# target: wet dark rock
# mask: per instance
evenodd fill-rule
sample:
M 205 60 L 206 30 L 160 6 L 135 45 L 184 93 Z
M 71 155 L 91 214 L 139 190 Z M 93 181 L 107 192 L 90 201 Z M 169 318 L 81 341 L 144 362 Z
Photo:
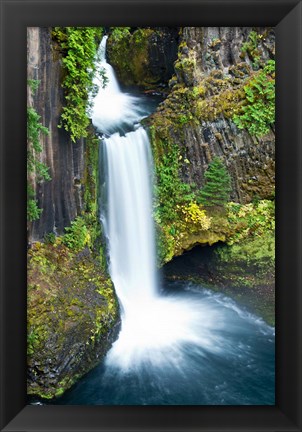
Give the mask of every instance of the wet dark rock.
M 28 332 L 27 383 L 29 395 L 50 399 L 60 395 L 100 361 L 104 356 L 117 336 L 120 326 L 118 302 L 114 292 L 112 283 L 108 277 L 104 275 L 99 263 L 88 249 L 76 254 L 61 245 L 48 245 L 36 243 L 29 258 L 28 275 Z
M 28 79 L 40 80 L 39 87 L 34 95 L 29 91 L 28 100 L 30 105 L 34 107 L 41 117 L 40 122 L 50 130 L 49 135 L 41 135 L 40 140 L 43 150 L 39 156 L 41 161 L 49 167 L 49 173 L 52 180 L 37 184 L 33 176 L 32 181 L 38 201 L 38 207 L 42 209 L 42 213 L 39 219 L 30 224 L 28 233 L 30 241 L 42 239 L 48 233 L 61 234 L 66 226 L 83 210 L 84 202 L 84 188 L 82 182 L 85 166 L 85 140 L 82 139 L 73 144 L 68 134 L 64 129 L 58 128 L 64 100 L 63 90 L 61 85 L 63 74 L 61 55 L 51 43 L 51 28 L 35 27 L 27 27 L 28 37 L 27 53 L 28 57 Z

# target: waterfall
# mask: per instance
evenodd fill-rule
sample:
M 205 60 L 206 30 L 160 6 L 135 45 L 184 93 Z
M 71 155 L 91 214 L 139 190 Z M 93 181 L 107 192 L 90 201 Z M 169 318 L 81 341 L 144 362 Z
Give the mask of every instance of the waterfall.
M 197 311 L 197 303 L 163 297 L 159 292 L 156 274 L 155 255 L 155 238 L 152 217 L 152 159 L 148 134 L 138 122 L 150 112 L 141 99 L 122 92 L 119 87 L 113 69 L 106 61 L 105 54 L 107 36 L 105 36 L 100 46 L 100 65 L 106 72 L 108 83 L 105 88 L 99 87 L 99 91 L 95 99 L 92 120 L 97 129 L 104 135 L 102 142 L 103 168 L 106 172 L 105 184 L 107 203 L 101 211 L 103 224 L 108 241 L 110 261 L 110 273 L 122 308 L 122 327 L 119 338 L 107 356 L 109 362 L 117 364 L 125 369 L 140 361 L 165 362 L 166 350 L 185 341 L 195 340 L 196 336 L 192 327 Z M 214 322 L 214 318 L 209 311 L 207 317 L 208 321 L 199 334 L 205 342 L 204 335 L 209 325 Z
M 149 304 L 156 293 L 154 233 L 152 223 L 152 208 L 150 174 L 152 164 L 147 133 L 141 126 L 138 129 L 123 136 L 116 133 L 105 139 L 103 143 L 105 150 L 107 170 L 107 186 L 108 208 L 106 217 L 107 235 L 109 240 L 110 262 L 110 272 L 116 288 L 117 293 L 126 315 L 133 308 L 141 307 L 145 302 Z
M 156 272 L 154 230 L 152 219 L 152 157 L 148 135 L 139 122 L 151 112 L 149 97 L 137 97 L 121 91 L 112 68 L 106 61 L 106 36 L 100 46 L 98 66 L 106 71 L 108 83 L 103 89 L 101 75 L 95 77 L 95 83 L 99 88 L 94 100 L 92 121 L 102 136 L 100 170 L 102 175 L 100 208 L 101 218 L 108 244 L 109 258 L 109 269 L 121 307 L 122 326 L 118 337 L 104 359 L 72 389 L 63 396 L 59 404 L 88 405 L 275 405 L 274 338 L 274 329 L 268 326 L 258 317 L 241 308 L 237 303 L 225 296 L 188 281 L 158 281 Z
M 121 91 L 112 68 L 106 61 L 105 55 L 107 36 L 101 42 L 99 50 L 100 66 L 105 70 L 108 82 L 104 89 L 101 85 L 95 99 L 92 120 L 97 129 L 105 135 L 102 142 L 106 175 L 105 181 L 107 202 L 106 210 L 101 209 L 103 222 L 109 243 L 110 265 L 110 271 L 124 314 L 131 314 L 132 309 L 149 302 L 156 295 L 155 251 L 152 215 L 152 196 L 151 187 L 152 159 L 148 137 L 146 131 L 139 125 L 139 121 L 149 112 L 141 106 L 140 99 Z M 94 83 L 100 82 L 98 76 Z
M 99 88 L 94 100 L 92 122 L 102 135 L 101 147 L 104 197 L 101 204 L 101 218 L 108 243 L 109 257 L 109 269 L 121 307 L 122 325 L 118 339 L 113 345 L 99 369 L 89 397 L 95 404 L 213 404 L 213 400 L 219 404 L 258 403 L 263 400 L 269 404 L 274 403 L 273 390 L 274 370 L 272 366 L 274 339 L 274 331 L 256 317 L 242 310 L 230 299 L 187 283 L 178 285 L 177 289 L 170 291 L 158 283 L 156 272 L 154 229 L 152 219 L 152 158 L 148 136 L 139 121 L 151 113 L 146 98 L 133 96 L 121 91 L 112 68 L 106 61 L 106 36 L 100 45 L 99 66 L 106 71 L 108 82 L 104 89 L 101 84 L 101 76 L 96 76 L 95 83 Z M 267 377 L 270 390 L 266 399 L 256 390 L 255 379 L 262 383 Z M 263 368 L 264 359 L 269 359 Z M 264 347 L 257 351 L 259 344 Z M 249 387 L 248 396 L 244 393 Z

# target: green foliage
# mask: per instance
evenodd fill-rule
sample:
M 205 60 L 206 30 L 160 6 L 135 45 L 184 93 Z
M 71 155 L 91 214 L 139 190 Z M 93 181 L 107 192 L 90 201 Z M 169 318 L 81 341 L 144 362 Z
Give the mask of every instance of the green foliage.
M 27 335 L 27 355 L 31 355 L 34 354 L 35 350 L 37 347 L 39 342 L 39 338 L 38 334 L 34 328 L 33 327 Z
M 126 37 L 129 37 L 130 35 L 130 31 L 131 27 L 112 27 L 110 28 L 111 32 L 111 36 L 115 42 L 117 42 Z
M 194 69 L 196 65 L 196 61 L 192 58 L 182 57 L 176 61 L 174 65 L 175 70 L 183 71 L 188 72 L 193 72 Z
M 193 85 L 194 79 L 194 72 L 196 65 L 196 61 L 194 58 L 180 57 L 179 57 L 177 61 L 174 64 L 174 68 L 177 75 L 182 77 L 182 79 L 186 84 Z
M 72 222 L 70 227 L 65 228 L 66 234 L 63 236 L 62 241 L 66 246 L 74 251 L 78 251 L 82 249 L 86 246 L 91 246 L 91 237 L 88 229 L 86 225 L 85 221 L 82 217 L 78 217 Z
M 150 56 L 149 52 L 152 45 L 152 35 L 156 35 L 156 30 L 151 28 L 140 28 L 132 29 L 129 27 L 112 27 L 109 35 L 107 47 L 108 55 L 118 77 L 124 85 L 132 85 L 141 86 L 145 88 L 154 88 L 159 81 L 160 77 L 154 75 L 154 71 L 150 67 Z
M 258 68 L 260 59 L 260 55 L 261 53 L 258 47 L 259 43 L 263 37 L 263 35 L 259 34 L 255 31 L 252 31 L 249 33 L 248 40 L 242 45 L 241 50 L 241 57 L 244 57 L 247 53 L 252 60 L 253 60 L 255 69 L 256 68 Z
M 181 114 L 179 117 L 178 121 L 179 125 L 183 125 L 189 123 L 192 119 L 193 121 L 193 117 L 190 113 L 189 115 Z
M 189 184 L 182 182 L 179 176 L 179 159 L 180 157 L 178 145 L 172 145 L 169 151 L 166 152 L 162 157 L 160 161 L 156 166 L 156 184 L 155 188 L 156 206 L 157 218 L 162 222 L 169 222 L 171 223 L 179 219 L 179 215 L 177 211 L 177 205 L 182 205 L 188 203 L 193 200 L 194 195 Z
M 52 180 L 48 171 L 48 167 L 38 159 L 38 154 L 42 152 L 42 147 L 40 142 L 41 134 L 48 135 L 49 131 L 40 121 L 41 116 L 36 111 L 33 107 L 28 107 L 27 110 L 27 172 L 28 176 L 34 172 L 36 179 L 37 182 Z M 27 187 L 27 220 L 30 222 L 39 219 L 42 210 L 38 208 L 38 204 L 34 192 L 33 188 L 28 182 Z M 28 85 L 34 93 L 36 91 L 39 85 L 40 81 L 36 80 L 28 80 Z
M 220 158 L 215 157 L 209 165 L 204 175 L 205 179 L 205 184 L 200 193 L 200 201 L 204 206 L 209 207 L 223 207 L 229 201 L 231 188 L 231 182 L 230 177 L 224 164 Z
M 27 182 L 27 221 L 31 222 L 32 221 L 39 219 L 40 216 L 42 212 L 42 209 L 40 209 L 39 210 L 37 201 L 35 198 L 35 194 L 33 189 L 31 185 Z
M 205 210 L 200 204 L 196 202 L 196 185 L 184 183 L 180 177 L 180 172 L 181 164 L 186 164 L 190 162 L 183 158 L 180 152 L 178 145 L 165 139 L 159 135 L 159 130 L 152 126 L 150 128 L 156 172 L 154 215 L 157 231 L 158 261 L 159 265 L 169 261 L 178 253 L 182 250 L 182 241 L 188 234 L 196 235 L 194 234 L 209 230 L 211 223 L 211 218 L 207 215 Z
M 42 211 L 38 206 L 37 200 L 31 197 L 28 197 L 27 202 L 27 220 L 30 222 L 39 219 L 40 215 L 41 215 Z
M 79 216 L 73 221 L 71 222 L 71 226 L 64 229 L 66 233 L 62 238 L 62 243 L 66 245 L 70 249 L 76 252 L 88 247 L 92 249 L 98 237 L 100 237 L 101 233 L 100 225 L 96 219 L 96 215 L 87 213 L 85 215 Z
M 231 229 L 232 234 L 228 237 L 228 244 L 236 243 L 243 240 L 248 237 L 255 236 L 261 237 L 267 233 L 273 233 L 275 229 L 275 202 L 268 200 L 261 200 L 255 203 L 251 203 L 242 205 L 238 203 L 228 203 L 227 208 L 227 216 Z
M 245 95 L 245 103 L 242 107 L 242 111 L 234 116 L 233 120 L 239 129 L 247 129 L 251 135 L 262 136 L 268 133 L 271 125 L 275 122 L 275 60 L 269 60 L 264 68 L 252 77 L 244 87 Z
M 44 235 L 44 240 L 45 244 L 55 244 L 56 240 L 56 237 L 54 233 L 49 233 Z
M 100 342 L 100 336 L 105 335 L 101 341 L 105 352 L 111 340 L 108 336 L 118 317 L 118 304 L 112 284 L 108 276 L 100 266 L 96 251 L 86 248 L 80 251 L 75 251 L 62 244 L 62 239 L 58 236 L 54 242 L 46 243 L 35 242 L 28 251 L 27 341 L 28 363 L 31 378 L 28 382 L 28 394 L 50 399 L 61 394 L 79 378 L 78 371 L 80 367 L 81 374 L 85 373 L 95 365 L 95 343 Z M 74 347 L 71 358 L 80 366 L 66 369 L 63 374 L 56 374 L 55 378 L 50 374 L 45 374 L 45 369 L 49 364 L 49 359 L 55 364 L 57 359 Z M 85 346 L 86 358 L 82 356 L 76 348 L 78 344 Z M 76 340 L 70 340 L 70 328 L 81 329 L 74 334 Z
M 92 131 L 88 131 L 88 135 L 86 141 L 86 148 L 85 167 L 83 183 L 84 185 L 84 193 L 85 211 L 91 213 L 95 215 L 97 210 L 97 197 L 98 175 L 98 166 L 99 144 L 99 138 L 95 137 Z
M 273 267 L 275 263 L 275 240 L 274 231 L 269 229 L 264 231 L 261 235 L 250 236 L 234 243 L 228 247 L 218 248 L 216 253 L 218 253 L 222 261 L 227 262 L 241 261 L 249 264 L 253 263 L 258 264 L 268 262 L 271 267 Z
M 65 93 L 66 106 L 63 107 L 60 126 L 65 128 L 69 133 L 73 142 L 82 137 L 86 137 L 89 120 L 87 114 L 92 107 L 92 102 L 88 95 L 95 93 L 95 87 L 93 84 L 93 77 L 97 72 L 104 85 L 106 84 L 106 79 L 104 70 L 97 70 L 96 65 L 96 58 L 98 46 L 102 32 L 102 27 L 55 27 L 52 33 L 53 38 L 58 42 L 61 51 L 63 55 L 63 64 L 65 71 L 65 76 L 62 83 Z
M 48 167 L 37 159 L 36 153 L 42 153 L 42 148 L 40 142 L 40 134 L 42 133 L 46 135 L 49 134 L 48 129 L 40 123 L 40 116 L 33 107 L 27 107 L 27 139 L 28 143 L 27 156 L 27 169 L 29 173 L 35 172 L 36 176 L 38 176 L 39 180 L 49 180 L 51 179 L 48 172 Z
M 39 86 L 40 82 L 40 80 L 30 79 L 28 79 L 27 82 L 27 84 L 30 88 L 33 93 L 35 93 Z

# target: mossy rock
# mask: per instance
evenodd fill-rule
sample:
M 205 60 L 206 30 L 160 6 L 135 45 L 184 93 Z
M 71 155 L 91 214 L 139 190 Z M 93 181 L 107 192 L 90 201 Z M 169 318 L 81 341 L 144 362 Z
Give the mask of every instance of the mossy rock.
M 271 325 L 275 325 L 275 238 L 273 233 L 261 236 L 256 236 L 230 246 L 226 246 L 220 247 L 215 250 L 215 255 L 212 274 L 215 274 L 215 281 L 219 286 L 223 286 L 228 294 L 237 299 L 252 311 L 263 317 L 265 321 Z
M 49 399 L 59 396 L 82 376 L 98 363 L 110 347 L 116 336 L 119 323 L 119 309 L 112 283 L 101 267 L 99 259 L 87 247 L 76 253 L 64 246 L 58 238 L 54 244 L 35 243 L 28 254 L 28 354 L 27 358 L 28 366 L 28 394 Z
M 275 256 L 274 237 L 272 233 L 259 237 L 252 237 L 230 246 L 219 242 L 210 248 L 201 248 L 197 247 L 187 253 L 185 258 L 179 257 L 164 266 L 164 272 L 169 279 L 191 280 L 213 290 L 224 294 L 234 299 L 252 313 L 261 317 L 270 325 L 275 326 Z M 185 259 L 185 264 L 181 266 L 179 260 Z
M 145 90 L 157 90 L 167 85 L 173 73 L 173 62 L 177 59 L 178 36 L 178 28 L 151 28 L 147 27 L 128 31 L 119 32 L 117 37 L 113 31 L 109 36 L 107 46 L 108 59 L 114 68 L 118 78 L 121 83 L 126 86 L 138 86 Z

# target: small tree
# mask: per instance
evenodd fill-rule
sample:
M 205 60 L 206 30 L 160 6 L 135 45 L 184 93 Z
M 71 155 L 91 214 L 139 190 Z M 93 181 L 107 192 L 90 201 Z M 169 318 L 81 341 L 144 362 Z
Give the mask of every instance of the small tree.
M 222 207 L 229 201 L 231 188 L 231 180 L 227 170 L 222 160 L 218 157 L 214 157 L 207 169 L 204 175 L 205 179 L 206 179 L 205 184 L 200 193 L 200 200 L 202 204 L 206 207 Z

